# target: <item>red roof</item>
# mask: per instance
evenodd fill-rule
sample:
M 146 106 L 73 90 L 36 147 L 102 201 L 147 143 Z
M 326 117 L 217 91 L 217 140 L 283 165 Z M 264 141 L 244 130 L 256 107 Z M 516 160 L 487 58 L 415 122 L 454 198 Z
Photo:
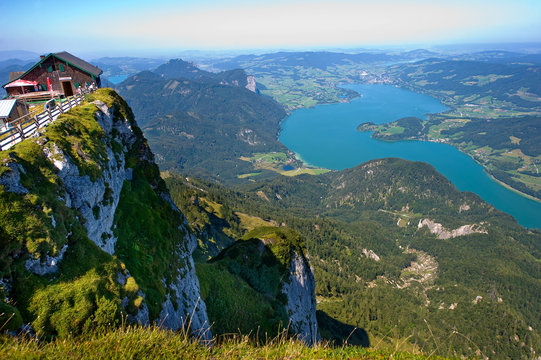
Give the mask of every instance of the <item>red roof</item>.
M 5 88 L 12 87 L 30 86 L 34 86 L 38 84 L 38 82 L 19 79 L 19 80 L 14 81 L 4 86 Z

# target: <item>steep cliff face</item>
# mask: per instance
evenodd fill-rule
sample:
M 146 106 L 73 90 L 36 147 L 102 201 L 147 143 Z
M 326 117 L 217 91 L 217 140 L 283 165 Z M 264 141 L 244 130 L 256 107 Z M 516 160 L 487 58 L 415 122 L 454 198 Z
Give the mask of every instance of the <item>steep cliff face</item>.
M 194 235 L 190 234 L 187 238 L 187 248 L 177 254 L 187 259 L 187 266 L 182 267 L 173 281 L 168 287 L 173 295 L 167 294 L 166 299 L 162 304 L 159 321 L 164 326 L 173 330 L 177 330 L 181 328 L 189 328 L 198 337 L 205 340 L 211 340 L 210 326 L 205 303 L 200 295 L 199 282 L 195 270 L 195 265 L 191 256 L 196 247 L 197 241 Z
M 289 272 L 289 279 L 284 281 L 282 292 L 287 296 L 286 311 L 289 318 L 291 330 L 299 335 L 300 339 L 309 344 L 312 344 L 320 340 L 316 316 L 315 281 L 312 269 L 308 260 L 301 254 L 294 252 L 292 256 L 288 270 Z
M 253 92 L 258 92 L 257 87 L 256 81 L 254 76 L 252 75 L 248 75 L 246 79 L 247 84 L 246 85 L 245 87 L 249 90 Z
M 105 145 L 105 155 L 108 160 L 103 162 L 101 174 L 93 181 L 88 175 L 83 176 L 79 172 L 78 168 L 62 150 L 53 142 L 45 143 L 43 150 L 48 159 L 58 170 L 57 175 L 62 182 L 66 191 L 63 199 L 68 207 L 78 210 L 84 219 L 84 224 L 88 236 L 96 245 L 109 254 L 114 254 L 114 247 L 117 239 L 113 234 L 113 220 L 124 181 L 132 179 L 132 169 L 125 166 L 127 149 L 131 148 L 137 140 L 136 136 L 131 130 L 128 120 L 113 119 L 110 108 L 100 100 L 92 102 L 99 109 L 96 113 L 96 121 L 103 130 L 105 137 L 112 137 L 113 129 L 117 135 L 117 140 L 123 147 L 122 151 L 114 152 L 111 146 Z
M 147 324 L 155 322 L 173 330 L 189 325 L 192 332 L 204 339 L 211 338 L 205 305 L 199 295 L 199 285 L 191 255 L 196 241 L 184 217 L 172 202 L 149 148 L 126 103 L 114 91 L 103 89 L 90 96 L 87 102 L 62 116 L 35 138 L 26 140 L 8 151 L 1 152 L 0 185 L 0 239 L 3 246 L 0 252 L 2 307 L 18 314 L 19 321 L 12 323 L 12 327 L 19 326 L 21 322 L 30 323 L 38 334 L 63 336 L 116 325 L 123 311 L 133 321 Z

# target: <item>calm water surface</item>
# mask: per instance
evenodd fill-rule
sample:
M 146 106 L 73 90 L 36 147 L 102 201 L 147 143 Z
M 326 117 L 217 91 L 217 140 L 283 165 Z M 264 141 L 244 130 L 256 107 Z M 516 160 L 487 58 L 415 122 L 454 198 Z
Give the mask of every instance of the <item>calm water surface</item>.
M 114 76 L 109 76 L 108 79 L 111 83 L 115 84 L 115 85 L 120 83 L 129 77 L 129 75 L 112 75 Z
M 450 145 L 417 141 L 384 142 L 370 138 L 371 133 L 356 131 L 356 127 L 362 122 L 384 123 L 408 116 L 416 116 L 425 119 L 425 114 L 441 112 L 448 109 L 438 100 L 425 95 L 387 85 L 358 84 L 346 87 L 359 92 L 362 96 L 348 103 L 343 103 L 317 106 L 309 109 L 301 109 L 294 112 L 283 122 L 280 137 L 281 142 L 306 162 L 313 165 L 338 170 L 351 167 L 372 159 L 388 157 L 397 157 L 409 160 L 428 162 L 444 175 L 460 190 L 474 192 L 497 208 L 514 216 L 521 225 L 531 228 L 541 228 L 541 203 L 530 200 L 500 185 L 491 179 L 476 162 Z

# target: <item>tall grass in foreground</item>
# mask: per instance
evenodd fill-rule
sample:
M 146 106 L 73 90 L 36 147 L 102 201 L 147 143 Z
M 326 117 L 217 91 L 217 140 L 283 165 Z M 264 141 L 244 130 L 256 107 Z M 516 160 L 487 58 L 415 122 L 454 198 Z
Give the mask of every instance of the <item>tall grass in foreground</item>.
M 72 338 L 60 339 L 50 342 L 40 342 L 27 336 L 16 338 L 6 335 L 0 335 L 0 359 L 221 359 L 384 359 L 427 359 L 427 356 L 414 354 L 371 349 L 351 346 L 332 347 L 327 343 L 321 343 L 313 347 L 307 347 L 300 341 L 286 337 L 285 332 L 264 344 L 256 345 L 248 336 L 232 335 L 215 338 L 211 344 L 197 341 L 183 333 L 176 333 L 153 326 L 148 328 L 130 326 L 105 332 Z M 428 356 L 432 359 L 441 359 L 438 357 Z

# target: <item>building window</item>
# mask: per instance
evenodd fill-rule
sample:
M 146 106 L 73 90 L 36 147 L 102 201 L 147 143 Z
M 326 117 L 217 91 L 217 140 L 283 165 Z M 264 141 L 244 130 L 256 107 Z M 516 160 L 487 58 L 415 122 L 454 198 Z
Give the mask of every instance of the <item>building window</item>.
M 65 72 L 65 69 L 64 64 L 59 64 L 59 70 L 63 72 L 64 70 Z
M 53 71 L 53 67 L 54 66 L 50 65 L 48 66 L 47 67 L 47 72 L 50 73 Z

